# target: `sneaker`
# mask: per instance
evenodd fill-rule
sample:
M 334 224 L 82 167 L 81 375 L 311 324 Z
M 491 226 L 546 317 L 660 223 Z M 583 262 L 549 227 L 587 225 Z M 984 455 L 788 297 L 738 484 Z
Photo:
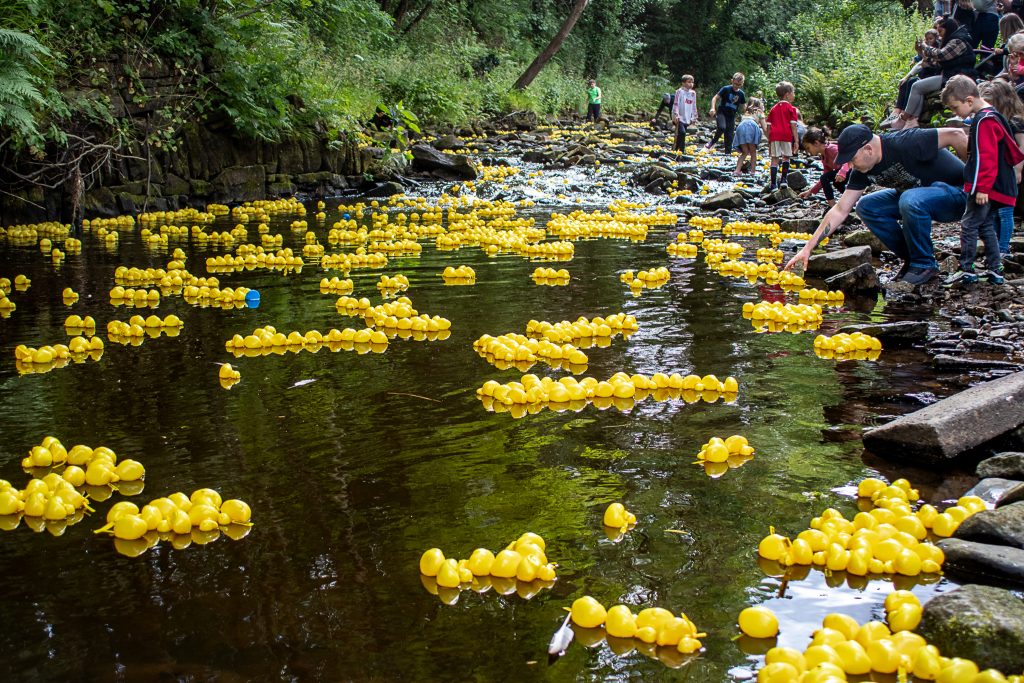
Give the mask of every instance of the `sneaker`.
M 1002 272 L 1002 267 L 997 271 L 990 270 L 985 274 L 986 279 L 990 284 L 1001 285 L 1005 284 L 1005 278 Z
M 709 142 L 704 145 L 704 149 L 707 150 L 709 150 L 713 149 L 713 143 Z
M 925 284 L 933 280 L 939 273 L 938 269 L 930 268 L 920 268 L 910 267 L 906 272 L 902 278 L 903 281 L 915 286 Z
M 894 123 L 898 120 L 900 115 L 895 112 L 890 112 L 890 114 L 880 123 L 878 127 L 883 130 L 891 128 Z
M 909 261 L 904 261 L 901 266 L 897 272 L 891 280 L 891 282 L 895 282 L 903 279 L 906 275 L 910 267 L 909 265 Z
M 971 271 L 958 270 L 944 280 L 944 286 L 947 287 L 977 283 L 979 280 L 979 276 L 975 273 Z

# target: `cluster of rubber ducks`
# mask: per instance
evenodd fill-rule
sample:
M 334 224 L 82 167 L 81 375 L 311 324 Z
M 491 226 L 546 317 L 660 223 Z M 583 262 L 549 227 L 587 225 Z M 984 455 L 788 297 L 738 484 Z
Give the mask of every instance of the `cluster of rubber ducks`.
M 693 216 L 688 220 L 688 224 L 694 226 L 700 230 L 719 230 L 722 228 L 723 222 L 721 218 L 716 216 Z
M 575 248 L 572 242 L 566 241 L 552 241 L 554 242 L 532 243 L 521 243 L 517 245 L 516 250 L 519 254 L 525 257 L 552 260 L 570 259 L 573 257 Z M 489 255 L 493 255 L 497 253 L 497 245 L 489 245 L 489 247 L 495 247 L 493 251 L 489 248 L 485 250 Z
M 609 338 L 617 334 L 622 334 L 625 339 L 640 328 L 635 317 L 621 312 L 606 317 L 596 316 L 589 319 L 582 315 L 573 322 L 565 320 L 553 324 L 546 321 L 539 321 L 532 319 L 527 323 L 526 332 L 528 336 L 546 339 L 554 343 L 569 343 L 581 340 L 591 340 L 597 338 Z
M 236 356 L 255 356 L 275 354 L 282 354 L 289 351 L 295 353 L 304 350 L 315 353 L 324 345 L 328 345 L 332 351 L 337 350 L 333 346 L 348 342 L 354 344 L 367 344 L 380 347 L 386 347 L 390 341 L 383 331 L 368 328 L 360 330 L 349 328 L 343 330 L 333 329 L 324 334 L 317 330 L 310 330 L 303 334 L 295 330 L 287 334 L 279 332 L 272 325 L 257 328 L 250 334 L 244 337 L 237 334 L 225 343 L 226 350 Z
M 294 254 L 290 248 L 281 249 L 276 252 L 268 252 L 262 244 L 251 251 L 234 256 L 228 254 L 206 258 L 205 264 L 209 272 L 216 273 L 236 272 L 243 269 L 250 270 L 261 268 L 272 270 L 282 270 L 288 272 L 300 272 L 304 262 L 303 257 Z M 315 254 L 310 258 L 322 256 L 322 254 Z M 241 244 L 239 250 L 246 246 Z
M 695 258 L 698 254 L 698 245 L 684 242 L 670 242 L 666 248 L 667 252 L 670 256 L 688 258 Z
M 446 285 L 471 285 L 476 283 L 476 273 L 474 269 L 467 265 L 460 265 L 455 267 L 451 266 L 446 266 L 441 275 Z
M 662 266 L 648 270 L 640 270 L 636 274 L 631 270 L 626 271 L 620 275 L 620 281 L 628 284 L 634 296 L 638 296 L 643 289 L 654 289 L 659 288 L 666 284 L 669 280 L 670 274 L 667 268 Z
M 848 676 L 863 677 L 871 674 L 896 675 L 902 680 L 909 674 L 916 680 L 938 681 L 942 683 L 1022 683 L 1024 677 L 1018 675 L 1006 676 L 994 669 L 980 671 L 976 663 L 968 659 L 944 657 L 937 648 L 911 629 L 921 619 L 920 601 L 909 591 L 895 591 L 885 598 L 887 622 L 871 621 L 862 624 L 848 615 L 833 613 L 825 616 L 821 628 L 814 631 L 811 641 L 803 651 L 794 648 L 774 647 L 767 651 L 764 665 L 757 673 L 757 683 L 788 683 L 792 681 L 827 683 L 846 681 Z
M 763 559 L 779 562 L 782 566 L 813 565 L 828 568 L 831 572 L 845 571 L 855 576 L 894 574 L 913 577 L 922 574 L 934 574 L 941 571 L 944 555 L 939 547 L 927 541 L 929 531 L 940 537 L 950 536 L 963 520 L 986 507 L 984 501 L 972 496 L 961 498 L 956 505 L 940 514 L 932 505 L 923 505 L 915 511 L 910 505 L 919 499 L 918 492 L 903 478 L 889 485 L 880 479 L 868 478 L 858 484 L 858 497 L 869 498 L 875 507 L 868 512 L 860 512 L 851 520 L 847 520 L 840 511 L 830 508 L 811 520 L 810 527 L 792 539 L 772 532 L 759 543 L 758 552 Z
M 148 307 L 155 307 L 159 306 L 161 296 L 159 291 L 155 289 L 141 289 L 124 288 L 118 284 L 109 291 L 110 300 L 111 304 L 117 306 Z
M 798 293 L 799 300 L 808 300 L 830 305 L 837 306 L 842 305 L 845 299 L 845 294 L 839 290 L 821 290 L 814 288 L 803 288 Z
M 775 223 L 768 223 L 752 221 L 733 221 L 722 227 L 722 233 L 726 235 L 745 236 L 760 236 L 778 234 L 781 230 L 779 224 Z
M 361 248 L 353 253 L 327 254 L 320 259 L 320 267 L 326 270 L 339 270 L 346 272 L 355 269 L 383 268 L 387 265 L 388 259 L 386 255 L 380 252 L 368 253 Z
M 881 341 L 877 338 L 860 332 L 848 333 L 838 333 L 832 336 L 818 335 L 813 342 L 813 347 L 816 355 L 823 358 L 835 358 L 840 360 L 855 359 L 863 359 L 874 360 L 878 358 L 882 349 Z
M 72 523 L 77 522 L 88 508 L 88 498 L 79 492 L 71 482 L 56 473 L 51 473 L 42 478 L 32 478 L 23 489 L 18 489 L 5 480 L 0 480 L 0 529 L 9 530 L 16 528 L 20 520 L 19 515 L 48 522 L 60 522 L 68 520 Z
M 780 263 L 784 256 L 784 252 L 781 250 L 768 247 L 764 247 L 756 249 L 755 256 L 756 260 L 767 263 Z
M 718 238 L 705 238 L 700 244 L 708 254 L 721 254 L 726 257 L 737 258 L 743 254 L 744 250 L 744 246 L 736 242 L 728 241 Z
M 746 438 L 740 435 L 733 435 L 724 439 L 717 437 L 712 437 L 707 443 L 703 444 L 700 451 L 697 455 L 697 464 L 704 465 L 707 475 L 714 478 L 722 475 L 730 468 L 734 469 L 741 466 L 752 458 L 755 451 Z
M 6 292 L 3 288 L 0 288 L 0 316 L 7 317 L 16 309 L 16 305 L 14 301 L 8 298 L 9 286 Z
M 402 240 L 384 241 L 374 241 L 369 244 L 368 249 L 375 252 L 380 252 L 392 257 L 400 256 L 411 257 L 419 256 L 422 251 L 422 245 L 416 241 L 408 239 L 400 239 Z
M 250 505 L 239 499 L 222 500 L 221 495 L 213 489 L 200 488 L 188 496 L 181 492 L 155 499 L 141 508 L 129 501 L 121 501 L 112 506 L 106 516 L 107 523 L 94 533 L 108 533 L 114 537 L 116 550 L 128 556 L 138 556 L 162 540 L 170 540 L 176 549 L 182 549 L 194 542 L 205 544 L 216 540 L 222 532 L 234 540 L 239 540 L 248 534 L 252 526 Z
M 537 533 L 527 532 L 496 554 L 485 548 L 476 548 L 467 559 L 446 558 L 442 550 L 438 548 L 431 548 L 424 552 L 419 561 L 419 571 L 422 576 L 434 579 L 439 588 L 453 588 L 466 587 L 480 577 L 489 577 L 501 579 L 515 579 L 527 583 L 535 581 L 551 582 L 556 579 L 556 565 L 547 560 L 545 540 Z
M 819 304 L 794 304 L 778 302 L 762 301 L 756 304 L 749 302 L 744 303 L 742 310 L 744 318 L 751 320 L 753 328 L 770 332 L 783 331 L 796 332 L 817 329 L 823 321 L 822 308 Z
M 341 279 L 335 276 L 329 279 L 327 278 L 322 278 L 319 284 L 320 293 L 326 294 L 341 295 L 351 293 L 354 288 L 354 284 L 351 278 Z
M 568 214 L 552 213 L 546 227 L 548 233 L 572 239 L 587 238 L 614 238 L 641 241 L 646 238 L 650 225 L 674 225 L 678 220 L 677 216 L 660 207 L 651 213 L 637 213 L 628 209 L 635 208 L 613 202 L 609 206 L 610 212 L 599 211 L 587 212 L 578 209 Z
M 551 365 L 560 366 L 564 363 L 574 366 L 587 366 L 589 359 L 585 353 L 569 343 L 557 344 L 545 339 L 540 340 L 515 333 L 508 333 L 496 337 L 486 334 L 475 341 L 473 346 L 479 355 L 493 364 L 499 361 L 507 363 L 523 363 L 529 366 L 539 361 L 543 361 Z
M 93 448 L 82 445 L 75 445 L 68 451 L 56 437 L 48 436 L 42 440 L 41 444 L 33 447 L 21 462 L 23 469 L 48 468 L 65 466 L 61 476 L 73 486 L 104 486 L 119 482 L 133 482 L 141 480 L 145 474 L 145 468 L 137 461 L 128 458 L 118 462 L 116 454 L 104 445 Z
M 246 307 L 250 301 L 259 301 L 260 296 L 258 291 L 243 287 L 231 288 L 227 287 L 222 289 L 215 287 L 190 285 L 183 289 L 183 299 L 191 305 L 206 306 L 218 306 L 225 309 Z
M 20 374 L 40 374 L 48 372 L 53 369 L 65 367 L 69 362 L 81 363 L 88 359 L 98 361 L 103 354 L 104 346 L 103 340 L 95 336 L 89 338 L 79 336 L 71 338 L 67 345 L 63 344 L 45 345 L 38 348 L 29 347 L 25 345 L 18 345 L 14 350 L 16 368 Z
M 407 290 L 410 284 L 408 278 L 402 274 L 398 274 L 392 278 L 382 273 L 379 280 L 376 284 L 377 289 L 383 294 L 393 294 L 398 292 Z
M 486 381 L 476 393 L 487 411 L 508 412 L 515 418 L 539 412 L 546 408 L 556 411 L 571 409 L 579 410 L 591 404 L 600 409 L 612 407 L 622 410 L 629 410 L 639 401 L 649 397 L 657 401 L 682 399 L 690 404 L 702 400 L 711 404 L 720 399 L 730 402 L 736 400 L 739 387 L 735 378 L 729 377 L 723 382 L 713 375 L 702 377 L 691 375 L 684 377 L 676 373 L 669 375 L 657 373 L 649 377 L 639 374 L 629 375 L 620 371 L 604 382 L 591 377 L 585 377 L 579 380 L 570 376 L 554 380 L 549 377 L 540 378 L 532 374 L 523 375 L 520 381 L 502 384 L 492 380 Z
M 678 617 L 667 609 L 658 607 L 646 608 L 635 614 L 629 606 L 620 604 L 607 609 L 592 596 L 587 595 L 573 601 L 569 614 L 574 625 L 584 629 L 603 629 L 607 637 L 619 639 L 634 639 L 648 645 L 676 648 L 681 654 L 691 654 L 700 651 L 703 646 L 699 638 L 706 637 L 683 612 Z
M 806 242 L 810 240 L 813 235 L 807 232 L 782 231 L 769 234 L 768 237 L 774 248 L 780 243 L 785 240 L 793 240 Z M 819 242 L 819 246 L 824 246 L 828 244 L 830 238 L 826 237 Z
M 557 269 L 546 267 L 537 267 L 530 276 L 536 284 L 550 286 L 565 286 L 569 284 L 571 277 L 569 271 L 565 269 Z
M 481 166 L 479 169 L 479 182 L 498 181 L 520 173 L 521 169 L 517 167 L 509 165 L 493 165 L 489 166 Z
M 184 328 L 184 324 L 178 316 L 171 314 L 162 319 L 155 315 L 151 315 L 145 318 L 139 315 L 132 316 L 128 321 L 110 320 L 107 325 L 108 340 L 125 345 L 130 344 L 136 346 L 140 345 L 146 337 L 155 338 L 164 335 L 174 338 L 178 336 Z
M 720 254 L 709 254 L 705 260 L 711 269 L 720 275 L 728 277 L 742 277 L 754 282 L 758 279 L 767 279 L 778 274 L 778 269 L 774 263 L 766 262 L 760 262 L 726 259 Z

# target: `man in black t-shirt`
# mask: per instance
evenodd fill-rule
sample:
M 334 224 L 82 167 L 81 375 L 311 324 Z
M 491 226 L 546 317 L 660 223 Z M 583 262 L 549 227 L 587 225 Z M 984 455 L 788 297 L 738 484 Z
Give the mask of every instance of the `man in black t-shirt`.
M 846 189 L 835 206 L 829 210 L 807 245 L 786 264 L 786 270 L 799 263 L 806 267 L 809 255 L 822 239 L 839 227 L 854 208 L 867 227 L 895 254 L 904 262 L 897 278 L 914 285 L 923 284 L 938 276 L 938 266 L 933 253 L 931 231 L 932 221 L 950 222 L 959 220 L 964 214 L 967 197 L 962 188 L 964 164 L 945 148 L 952 147 L 962 154 L 967 148 L 966 134 L 960 128 L 914 129 L 877 136 L 865 126 L 858 124 L 847 127 L 839 136 L 836 166 L 849 163 L 852 169 Z M 882 188 L 862 197 L 871 184 Z

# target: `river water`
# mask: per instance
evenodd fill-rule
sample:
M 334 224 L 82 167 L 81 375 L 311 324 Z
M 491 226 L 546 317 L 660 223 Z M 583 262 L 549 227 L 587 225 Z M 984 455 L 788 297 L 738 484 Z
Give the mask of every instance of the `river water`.
M 178 548 L 165 540 L 134 559 L 119 553 L 109 536 L 93 534 L 120 493 L 94 505 L 96 512 L 61 533 L 33 532 L 25 521 L 0 535 L 0 674 L 4 680 L 289 680 L 438 681 L 743 680 L 753 675 L 766 645 L 736 639 L 735 616 L 747 605 L 766 603 L 783 621 L 778 644 L 801 648 L 828 611 L 879 618 L 893 579 L 860 580 L 814 570 L 786 575 L 758 562 L 755 548 L 770 526 L 792 536 L 828 506 L 855 513 L 854 484 L 864 476 L 909 477 L 931 503 L 957 497 L 970 485 L 962 473 L 921 472 L 864 457 L 860 429 L 954 391 L 963 378 L 934 378 L 923 352 L 885 350 L 877 361 L 836 362 L 814 356 L 813 334 L 758 334 L 739 313 L 744 302 L 783 296 L 780 290 L 716 275 L 702 259 L 669 259 L 664 248 L 684 225 L 653 228 L 645 241 L 578 240 L 572 262 L 537 264 L 515 255 L 486 256 L 478 247 L 439 252 L 428 239 L 419 258 L 393 258 L 385 269 L 352 271 L 356 296 L 381 302 L 374 284 L 381 273 L 407 275 L 414 307 L 452 320 L 451 337 L 437 341 L 392 340 L 385 353 L 317 352 L 233 359 L 223 342 L 269 323 L 281 331 L 356 327 L 318 287 L 324 271 L 308 265 L 295 275 L 257 269 L 219 276 L 223 284 L 260 290 L 260 307 L 226 310 L 191 306 L 179 297 L 164 297 L 156 313 L 178 315 L 186 326 L 179 337 L 150 339 L 138 347 L 107 343 L 103 358 L 37 375 L 18 375 L 12 349 L 66 340 L 62 320 L 71 313 L 94 315 L 103 338 L 106 322 L 136 312 L 111 306 L 107 296 L 117 265 L 162 267 L 169 256 L 143 246 L 137 233 L 124 233 L 115 252 L 87 234 L 83 251 L 55 269 L 35 246 L 0 249 L 0 277 L 24 273 L 33 280 L 11 317 L 0 322 L 0 477 L 24 487 L 20 459 L 48 434 L 70 444 L 105 445 L 146 465 L 145 489 L 133 502 L 207 486 L 251 504 L 255 525 L 247 536 Z M 546 411 L 519 419 L 486 410 L 475 392 L 486 380 L 511 381 L 522 373 L 498 370 L 474 352 L 472 342 L 485 334 L 523 333 L 529 319 L 554 321 L 621 312 L 637 316 L 639 332 L 590 350 L 587 374 L 603 380 L 616 372 L 735 375 L 742 387 L 735 402 L 642 401 L 630 409 Z M 587 593 L 602 601 L 683 611 L 707 634 L 703 654 L 685 659 L 671 648 L 644 653 L 582 633 L 558 662 L 547 664 L 547 642 L 573 600 Z M 458 558 L 482 545 L 496 551 L 527 530 L 542 534 L 559 576 L 549 587 L 431 593 L 416 569 L 421 552 L 435 546 Z M 715 478 L 694 462 L 702 442 L 737 433 L 757 448 L 752 460 Z M 870 300 L 826 315 L 825 332 L 851 321 L 912 316 Z M 668 284 L 633 297 L 618 273 L 664 265 L 672 272 Z M 602 512 L 614 500 L 636 513 L 639 525 L 616 543 L 605 535 Z M 538 264 L 567 268 L 573 277 L 567 287 L 536 286 L 529 276 Z M 476 286 L 446 287 L 438 274 L 449 264 L 475 268 Z M 594 208 L 592 196 L 576 195 L 532 209 L 540 224 L 552 208 Z M 184 242 L 192 272 L 203 276 L 205 256 L 224 252 Z M 241 372 L 242 381 L 227 391 L 217 383 L 218 364 L 229 361 Z M 270 230 L 300 250 L 302 233 L 288 230 L 291 216 L 275 218 Z M 899 580 L 923 598 L 952 584 Z M 70 309 L 61 303 L 60 291 L 70 285 L 83 297 Z M 557 377 L 566 374 L 538 364 L 530 372 Z M 327 227 L 338 219 L 337 201 L 328 203 Z M 767 245 L 763 239 L 739 238 L 749 248 Z M 568 175 L 546 174 L 551 189 Z M 229 229 L 235 222 L 224 217 L 212 229 Z

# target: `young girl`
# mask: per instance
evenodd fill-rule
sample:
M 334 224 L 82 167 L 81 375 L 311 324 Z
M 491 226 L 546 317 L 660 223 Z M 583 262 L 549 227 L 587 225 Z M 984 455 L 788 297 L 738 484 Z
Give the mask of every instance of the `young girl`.
M 680 88 L 676 91 L 672 108 L 672 119 L 676 127 L 676 133 L 674 147 L 676 151 L 685 152 L 686 135 L 688 126 L 696 122 L 698 117 L 697 102 L 697 97 L 694 87 L 694 76 L 686 74 L 682 77 Z
M 734 145 L 739 151 L 736 168 L 733 175 L 738 176 L 742 174 L 747 161 L 749 161 L 749 169 L 748 173 L 752 174 L 756 173 L 757 161 L 757 147 L 761 140 L 764 126 L 764 105 L 760 99 L 752 97 L 746 110 L 746 115 L 735 129 Z
M 1001 114 L 1006 118 L 1009 123 L 1018 147 L 1024 152 L 1024 106 L 1011 85 L 1006 81 L 999 79 L 990 81 L 979 84 L 979 90 L 982 98 L 989 103 Z M 998 233 L 1000 252 L 1004 257 L 1010 253 L 1010 239 L 1014 228 L 1013 215 L 1014 206 L 1009 206 L 998 209 L 999 228 Z M 1018 185 L 1021 181 L 1022 165 L 1018 165 L 1014 168 Z
M 836 205 L 833 185 L 837 185 L 841 190 L 849 171 L 848 165 L 839 166 L 834 163 L 838 153 L 838 146 L 834 143 L 829 143 L 826 134 L 819 128 L 809 128 L 803 138 L 802 147 L 813 156 L 818 156 L 822 162 L 823 171 L 818 182 L 810 188 L 800 194 L 800 198 L 804 199 L 813 195 L 820 189 L 825 196 L 828 206 Z

